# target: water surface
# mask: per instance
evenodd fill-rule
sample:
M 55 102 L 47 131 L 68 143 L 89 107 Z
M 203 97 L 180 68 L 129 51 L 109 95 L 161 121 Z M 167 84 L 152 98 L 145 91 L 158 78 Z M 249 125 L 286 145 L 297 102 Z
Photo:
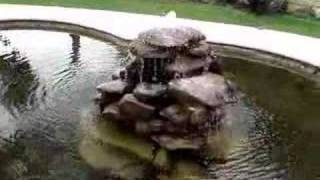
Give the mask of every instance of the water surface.
M 112 72 L 121 66 L 124 56 L 116 46 L 106 42 L 102 42 L 85 37 L 65 33 L 38 31 L 20 31 L 0 31 L 0 171 L 1 179 L 72 179 L 83 180 L 92 179 L 97 180 L 105 178 L 99 166 L 86 163 L 79 153 L 79 148 L 83 138 L 83 129 L 90 128 L 83 124 L 85 114 L 94 108 L 92 99 L 96 93 L 95 86 L 109 79 Z M 237 82 L 243 92 L 247 95 L 238 104 L 228 107 L 229 114 L 225 124 L 225 132 L 231 144 L 225 165 L 213 163 L 206 169 L 210 174 L 210 179 L 229 180 L 252 179 L 314 179 L 319 176 L 320 169 L 318 152 L 320 152 L 319 137 L 320 128 L 319 121 L 320 94 L 319 86 L 303 78 L 285 71 L 243 61 L 233 60 L 225 60 L 225 67 L 227 71 L 227 76 Z

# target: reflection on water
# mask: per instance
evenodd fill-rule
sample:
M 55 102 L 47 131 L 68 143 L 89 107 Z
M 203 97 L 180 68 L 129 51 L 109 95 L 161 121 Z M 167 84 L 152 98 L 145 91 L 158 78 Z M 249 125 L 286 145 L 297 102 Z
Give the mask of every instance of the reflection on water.
M 33 105 L 34 102 L 33 99 L 29 99 L 29 97 L 35 97 L 34 90 L 37 89 L 39 83 L 38 82 L 35 75 L 32 73 L 30 65 L 25 57 L 23 57 L 17 49 L 12 49 L 10 54 L 4 54 L 0 56 L 1 62 L 0 60 L 1 79 L 0 84 L 3 88 L 2 87 L 0 93 L 1 97 L 1 100 L 5 103 L 7 107 L 19 107 L 19 109 L 23 109 L 22 104 L 26 108 Z M 6 45 L 8 43 L 3 43 Z
M 115 47 L 109 44 L 82 37 L 61 33 L 34 31 L 2 31 L 0 47 L 0 119 L 0 128 L 12 133 L 9 141 L 0 140 L 2 147 L 0 151 L 1 180 L 7 175 L 8 179 L 15 179 L 22 176 L 26 179 L 86 179 L 88 173 L 92 169 L 78 156 L 78 146 L 80 139 L 79 131 L 80 111 L 92 107 L 92 97 L 95 92 L 95 86 L 105 80 L 115 68 L 119 66 L 119 54 Z M 14 131 L 19 130 L 18 136 Z
M 219 164 L 211 167 L 211 172 L 215 177 L 217 179 L 235 179 L 239 180 L 252 179 L 287 179 L 288 174 L 286 165 L 287 157 L 286 148 L 277 137 L 276 132 L 273 131 L 271 127 L 272 125 L 273 115 L 258 107 L 246 98 L 239 102 L 241 103 L 228 108 L 227 120 L 230 121 L 225 129 L 231 131 L 231 141 L 233 141 L 232 147 L 227 157 L 227 162 L 224 164 Z
M 232 77 L 250 97 L 250 98 L 273 114 L 272 121 L 261 120 L 258 116 L 256 123 L 269 123 L 268 128 L 270 132 L 264 132 L 270 134 L 280 140 L 272 150 L 285 152 L 288 156 L 280 156 L 282 163 L 287 163 L 288 169 L 289 179 L 307 180 L 320 178 L 320 157 L 318 153 L 320 152 L 320 103 L 320 85 L 316 83 L 299 76 L 289 73 L 284 70 L 279 70 L 261 65 L 243 61 L 229 59 L 225 61 L 225 67 L 230 73 Z M 274 157 L 278 154 L 273 153 Z M 257 128 L 262 126 L 257 126 Z
M 111 144 L 116 144 L 117 148 L 98 141 L 88 134 L 95 134 L 100 131 L 91 127 L 89 122 L 95 118 L 86 118 L 93 107 L 92 97 L 95 93 L 95 86 L 109 78 L 112 72 L 121 65 L 120 59 L 124 56 L 113 45 L 72 34 L 38 31 L 22 31 L 0 31 L 0 171 L 1 179 L 66 179 L 89 180 L 110 179 L 110 167 L 130 179 L 154 172 L 147 164 L 131 154 L 122 152 L 121 147 L 124 143 L 114 142 L 117 138 L 103 138 Z M 314 179 L 320 171 L 319 160 L 317 154 L 320 149 L 318 141 L 319 133 L 318 111 L 320 96 L 319 87 L 304 79 L 281 70 L 244 62 L 230 60 L 226 60 L 225 64 L 229 76 L 239 83 L 240 87 L 250 97 L 244 97 L 239 104 L 228 107 L 228 113 L 223 134 L 214 140 L 221 143 L 226 135 L 229 140 L 230 149 L 227 153 L 227 162 L 223 164 L 212 163 L 208 168 L 209 179 Z M 177 158 L 176 166 L 171 179 L 182 179 L 180 175 L 207 170 L 193 163 Z M 136 150 L 142 149 L 148 145 L 136 146 Z M 127 143 L 139 141 L 124 141 Z M 150 179 L 156 179 L 153 174 Z

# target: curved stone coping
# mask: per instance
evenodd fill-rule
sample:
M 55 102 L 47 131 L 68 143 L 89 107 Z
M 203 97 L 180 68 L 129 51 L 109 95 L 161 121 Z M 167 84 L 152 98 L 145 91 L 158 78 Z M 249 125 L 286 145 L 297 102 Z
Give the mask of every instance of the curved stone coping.
M 280 55 L 260 50 L 254 49 L 235 46 L 222 44 L 211 44 L 215 52 L 218 57 L 226 58 L 239 59 L 250 61 L 263 64 L 274 67 L 284 69 L 293 73 L 295 73 L 320 83 L 320 67 L 312 65 L 308 63 L 290 58 Z
M 69 8 L 40 6 L 18 5 L 8 5 L 4 4 L 0 6 L 0 21 L 7 23 L 12 21 L 11 28 L 25 28 L 27 27 L 32 28 L 28 21 L 38 22 L 38 25 L 34 26 L 35 29 L 51 29 L 67 31 L 75 31 L 83 34 L 102 39 L 107 39 L 112 41 L 115 37 L 119 37 L 123 42 L 134 39 L 142 31 L 155 27 L 165 27 L 190 26 L 200 30 L 207 36 L 207 40 L 212 43 L 248 48 L 273 53 L 315 66 L 320 68 L 320 39 L 288 33 L 270 30 L 259 29 L 251 27 L 193 20 L 178 18 L 171 18 L 149 15 L 109 11 Z M 25 24 L 18 24 L 23 20 Z M 40 22 L 46 22 L 45 24 Z
M 239 46 L 217 43 L 210 43 L 216 53 L 219 57 L 223 57 L 241 59 L 252 61 L 264 64 L 286 69 L 294 73 L 298 73 L 298 74 L 317 81 L 320 81 L 320 67 L 315 66 L 308 63 L 290 58 L 280 55 L 256 49 L 240 47 Z M 99 30 L 78 25 L 74 24 L 53 21 L 33 20 L 9 20 L 7 21 L 0 21 L 0 30 L 11 30 L 30 29 L 34 29 L 49 30 L 66 32 L 73 33 L 86 36 L 100 40 L 109 42 L 125 47 L 132 41 L 117 37 L 109 33 L 105 32 Z
M 75 24 L 55 21 L 35 20 L 11 20 L 1 21 L 0 19 L 0 30 L 22 30 L 26 29 L 45 30 L 61 31 L 62 32 L 75 33 L 81 35 L 87 36 L 93 38 L 104 41 L 106 41 L 122 46 L 128 46 L 128 45 L 130 41 L 113 35 L 113 34 L 96 29 Z

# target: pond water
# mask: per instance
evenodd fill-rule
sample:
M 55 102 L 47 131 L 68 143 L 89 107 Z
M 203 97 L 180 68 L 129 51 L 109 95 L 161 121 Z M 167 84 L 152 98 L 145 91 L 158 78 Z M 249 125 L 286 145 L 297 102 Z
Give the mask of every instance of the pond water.
M 110 153 L 106 155 L 98 155 L 102 152 L 92 147 L 98 144 L 91 143 L 91 147 L 82 145 L 87 131 L 91 130 L 87 114 L 94 108 L 93 98 L 96 92 L 95 86 L 111 78 L 112 71 L 120 67 L 125 56 L 118 47 L 106 42 L 102 42 L 85 37 L 65 33 L 27 30 L 0 31 L 0 174 L 1 180 L 22 179 L 96 180 L 107 179 L 104 170 L 104 164 L 108 163 L 117 166 L 118 161 L 123 160 L 127 157 L 109 148 L 103 153 Z M 231 145 L 227 152 L 227 163 L 213 163 L 205 168 L 209 174 L 209 179 L 216 179 L 220 180 L 231 179 L 237 180 L 244 179 L 313 179 L 320 178 L 320 123 L 320 89 L 318 85 L 308 80 L 283 70 L 238 60 L 226 59 L 224 64 L 228 77 L 236 82 L 245 94 L 239 103 L 228 107 L 228 114 L 225 125 L 225 133 Z M 96 164 L 86 161 L 88 153 L 82 152 L 91 152 L 90 156 L 94 156 Z M 116 154 L 122 157 L 116 158 Z

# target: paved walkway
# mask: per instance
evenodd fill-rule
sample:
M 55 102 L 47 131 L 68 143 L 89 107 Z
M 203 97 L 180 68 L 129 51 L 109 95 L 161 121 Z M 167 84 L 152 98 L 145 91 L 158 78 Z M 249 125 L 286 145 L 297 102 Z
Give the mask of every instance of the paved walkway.
M 43 20 L 56 21 L 76 24 L 97 29 L 102 31 L 107 32 L 119 37 L 130 40 L 136 37 L 139 32 L 155 27 L 182 26 L 191 26 L 201 31 L 206 35 L 209 42 L 220 43 L 257 49 L 282 55 L 306 62 L 316 66 L 320 67 L 320 39 L 288 33 L 270 30 L 258 29 L 257 28 L 226 24 L 175 18 L 119 12 L 112 11 L 80 9 L 72 8 L 52 7 L 38 6 L 12 5 L 2 4 L 0 7 L 0 20 Z

